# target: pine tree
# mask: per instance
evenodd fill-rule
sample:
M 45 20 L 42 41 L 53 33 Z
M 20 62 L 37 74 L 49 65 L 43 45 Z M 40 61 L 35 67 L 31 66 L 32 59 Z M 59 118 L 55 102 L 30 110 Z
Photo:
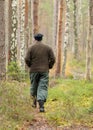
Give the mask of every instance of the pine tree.
M 63 4 L 63 0 L 61 0 L 59 1 L 59 5 L 58 18 L 58 27 L 57 40 L 57 52 L 56 65 L 56 69 L 55 76 L 59 77 L 61 73 L 61 60 L 62 56 L 61 58 L 62 52 L 62 27 L 63 21 L 62 23 L 63 15 L 63 9 L 64 5 Z

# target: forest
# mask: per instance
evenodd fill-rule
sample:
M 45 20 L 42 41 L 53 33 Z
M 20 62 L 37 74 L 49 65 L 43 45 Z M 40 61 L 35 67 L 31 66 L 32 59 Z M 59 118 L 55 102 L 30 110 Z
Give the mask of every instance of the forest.
M 0 130 L 51 130 L 93 130 L 93 52 L 92 54 L 93 44 L 93 0 L 0 0 Z M 30 45 L 32 45 L 35 41 L 33 36 L 38 33 L 44 34 L 43 43 L 49 46 L 53 49 L 56 58 L 56 62 L 53 68 L 49 72 L 49 83 L 48 98 L 45 104 L 46 113 L 40 114 L 37 109 L 33 109 L 31 106 L 32 100 L 30 97 L 30 84 L 29 69 L 25 63 L 25 56 Z

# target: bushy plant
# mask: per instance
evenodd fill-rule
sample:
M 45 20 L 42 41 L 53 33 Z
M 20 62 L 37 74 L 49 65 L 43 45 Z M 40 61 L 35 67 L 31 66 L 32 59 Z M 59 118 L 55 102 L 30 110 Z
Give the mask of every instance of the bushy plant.
M 8 77 L 9 78 L 11 78 L 9 79 L 20 81 L 25 80 L 26 76 L 27 78 L 27 72 L 26 74 L 25 70 L 23 70 L 18 66 L 17 62 L 11 62 L 8 67 L 8 73 L 7 71 Z

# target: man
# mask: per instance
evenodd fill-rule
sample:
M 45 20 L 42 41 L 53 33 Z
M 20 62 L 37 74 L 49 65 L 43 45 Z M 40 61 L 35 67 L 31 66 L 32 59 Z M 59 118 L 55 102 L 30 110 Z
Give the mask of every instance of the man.
M 31 88 L 31 95 L 33 98 L 33 105 L 31 106 L 36 107 L 36 104 L 38 100 L 40 111 L 40 112 L 44 112 L 44 103 L 46 102 L 48 91 L 49 74 L 49 68 L 50 70 L 53 66 L 55 62 L 55 59 L 54 54 L 52 50 L 49 46 L 42 43 L 42 41 L 43 35 L 41 34 L 37 34 L 34 36 L 35 40 L 35 44 L 33 45 L 29 48 L 25 58 L 25 61 L 28 67 L 30 67 L 30 72 Z

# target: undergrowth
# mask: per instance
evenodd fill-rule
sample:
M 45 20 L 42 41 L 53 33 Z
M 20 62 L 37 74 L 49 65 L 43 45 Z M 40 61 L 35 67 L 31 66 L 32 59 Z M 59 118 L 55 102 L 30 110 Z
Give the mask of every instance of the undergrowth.
M 83 80 L 64 79 L 50 79 L 50 84 L 48 95 L 48 99 L 45 105 L 45 109 L 46 113 L 43 114 L 47 119 L 49 122 L 51 124 L 63 126 L 69 126 L 74 124 L 85 125 L 91 127 L 93 127 L 93 83 L 91 82 L 87 82 Z M 7 81 L 3 81 L 5 82 L 0 83 L 0 130 L 20 130 L 17 128 L 20 128 L 23 124 L 25 121 L 30 122 L 34 117 L 35 112 L 31 105 L 32 100 L 30 99 L 30 95 L 29 93 L 30 89 L 29 85 L 31 84 L 27 81 L 28 82 Z M 53 81 L 55 82 L 51 84 L 52 81 L 53 82 Z
M 58 83 L 59 82 L 55 87 L 51 88 L 50 87 L 48 101 L 46 104 L 46 110 L 47 108 L 46 117 L 47 117 L 49 121 L 51 121 L 57 125 L 67 126 L 69 125 L 78 124 L 90 126 L 90 127 L 93 126 L 93 84 L 92 82 L 90 83 L 83 80 L 73 80 L 69 79 L 61 80 L 63 79 L 58 79 Z
M 32 111 L 31 104 L 31 100 L 29 94 L 29 88 L 26 87 L 29 86 L 25 83 L 20 82 L 22 83 L 20 83 L 16 81 L 7 82 L 6 80 L 6 82 L 2 82 L 0 85 L 0 130 L 14 130 L 21 126 L 25 121 L 28 121 L 32 119 L 33 118 L 33 114 L 30 112 Z

